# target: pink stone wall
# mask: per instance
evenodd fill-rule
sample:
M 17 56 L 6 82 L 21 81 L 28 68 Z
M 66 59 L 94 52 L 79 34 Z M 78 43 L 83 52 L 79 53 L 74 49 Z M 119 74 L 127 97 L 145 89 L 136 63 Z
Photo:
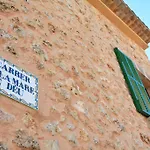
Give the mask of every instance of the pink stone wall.
M 144 51 L 128 38 L 85 0 L 5 0 L 0 0 L 0 56 L 6 59 L 20 67 L 36 75 L 39 79 L 39 110 L 36 111 L 4 96 L 0 95 L 0 149 L 5 150 L 62 150 L 110 150 L 114 149 L 119 150 L 149 150 L 150 144 L 150 120 L 137 113 L 127 88 L 122 74 L 114 53 L 112 48 L 118 47 L 138 64 L 145 68 L 145 70 L 149 70 L 149 63 Z

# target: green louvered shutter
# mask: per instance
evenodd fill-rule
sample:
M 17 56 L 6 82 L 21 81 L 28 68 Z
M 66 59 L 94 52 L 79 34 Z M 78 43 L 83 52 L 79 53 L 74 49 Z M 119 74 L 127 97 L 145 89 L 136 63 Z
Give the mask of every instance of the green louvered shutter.
M 114 51 L 118 60 L 119 63 L 122 71 L 130 92 L 135 106 L 137 111 L 144 115 L 145 116 L 150 116 L 150 101 L 149 97 L 141 80 L 136 69 L 134 64 L 131 60 L 130 58 L 129 58 L 117 48 L 115 48 Z

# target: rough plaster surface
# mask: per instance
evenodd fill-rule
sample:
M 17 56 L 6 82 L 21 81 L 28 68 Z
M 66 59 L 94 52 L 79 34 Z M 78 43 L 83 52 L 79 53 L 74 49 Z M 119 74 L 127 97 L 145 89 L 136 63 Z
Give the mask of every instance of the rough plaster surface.
M 124 35 L 101 14 L 86 1 L 82 0 L 4 0 L 0 0 L 0 56 L 6 59 L 28 71 L 36 75 L 39 79 L 39 110 L 37 111 L 31 109 L 4 96 L 0 95 L 0 142 L 6 144 L 9 150 L 19 150 L 23 149 L 18 142 L 27 141 L 29 146 L 24 145 L 24 149 L 34 149 L 33 144 L 27 140 L 29 136 L 33 143 L 34 138 L 39 145 L 37 149 L 46 150 L 110 150 L 114 149 L 119 150 L 149 150 L 150 144 L 150 135 L 149 131 L 150 121 L 138 113 L 137 113 L 127 88 L 122 74 L 114 53 L 112 48 L 118 47 L 138 64 L 148 70 L 149 66 L 148 60 L 143 50 Z M 23 131 L 28 136 L 22 139 L 20 135 L 16 137 L 17 131 Z M 7 149 L 5 145 L 1 144 L 0 149 Z

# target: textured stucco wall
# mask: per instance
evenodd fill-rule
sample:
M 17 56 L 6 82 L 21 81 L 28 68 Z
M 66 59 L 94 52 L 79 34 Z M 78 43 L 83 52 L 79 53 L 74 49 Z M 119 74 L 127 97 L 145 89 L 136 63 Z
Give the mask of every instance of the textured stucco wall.
M 113 149 L 120 150 L 149 150 L 150 142 L 150 124 L 148 119 L 137 113 L 134 106 L 113 50 L 114 47 L 118 47 L 138 64 L 142 66 L 147 70 L 149 69 L 149 63 L 144 51 L 129 39 L 86 1 L 82 0 L 31 0 L 27 1 L 21 0 L 0 0 L 0 56 L 6 59 L 24 69 L 36 75 L 39 79 L 39 110 L 37 111 L 31 109 L 4 96 L 0 95 L 0 149 L 5 150 L 30 150 L 34 149 L 39 150 L 109 150 Z

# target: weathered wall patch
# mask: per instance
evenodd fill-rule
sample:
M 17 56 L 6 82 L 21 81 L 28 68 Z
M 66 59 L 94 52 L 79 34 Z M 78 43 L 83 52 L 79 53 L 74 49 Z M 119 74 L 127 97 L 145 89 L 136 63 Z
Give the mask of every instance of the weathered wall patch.
M 0 57 L 0 93 L 5 95 L 17 101 L 22 103 L 35 109 L 38 109 L 38 78 L 29 73 L 12 64 L 6 60 Z

